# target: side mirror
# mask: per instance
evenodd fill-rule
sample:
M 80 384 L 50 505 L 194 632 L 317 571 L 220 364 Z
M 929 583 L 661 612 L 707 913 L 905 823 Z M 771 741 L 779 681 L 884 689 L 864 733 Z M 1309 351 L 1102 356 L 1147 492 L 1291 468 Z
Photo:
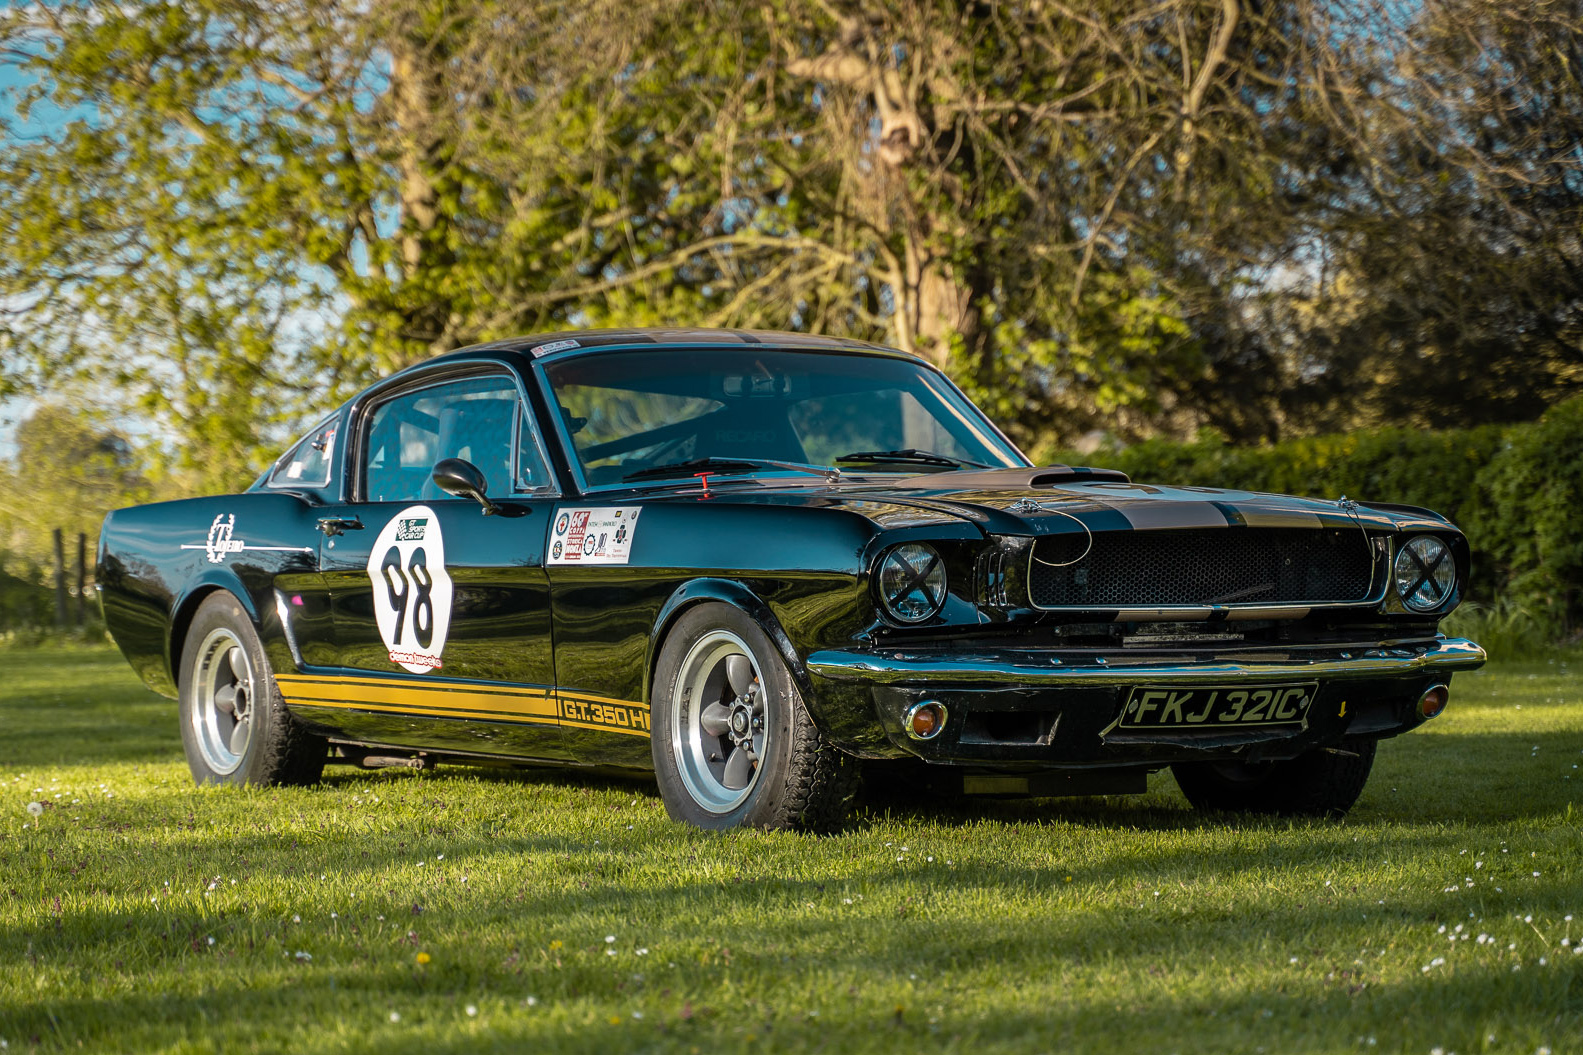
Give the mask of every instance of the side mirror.
M 501 510 L 487 495 L 487 481 L 481 469 L 464 459 L 448 458 L 435 463 L 432 472 L 432 479 L 440 489 L 455 497 L 470 497 L 482 506 L 484 515 L 494 515 Z

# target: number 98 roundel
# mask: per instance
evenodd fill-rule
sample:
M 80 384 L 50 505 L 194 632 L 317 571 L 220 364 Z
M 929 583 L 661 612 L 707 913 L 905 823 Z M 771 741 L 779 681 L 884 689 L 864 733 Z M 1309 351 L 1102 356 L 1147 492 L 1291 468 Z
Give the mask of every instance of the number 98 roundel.
M 386 523 L 373 543 L 367 566 L 372 585 L 376 620 L 391 662 L 416 674 L 440 668 L 451 613 L 453 586 L 446 569 L 443 537 L 437 516 L 429 506 L 417 505 L 405 508 Z

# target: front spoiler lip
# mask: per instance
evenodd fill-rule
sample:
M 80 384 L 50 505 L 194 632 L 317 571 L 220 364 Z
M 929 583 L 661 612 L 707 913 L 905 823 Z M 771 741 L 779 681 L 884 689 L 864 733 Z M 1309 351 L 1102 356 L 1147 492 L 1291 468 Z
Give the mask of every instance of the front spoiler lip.
M 1004 686 L 1097 686 L 1225 684 L 1291 678 L 1353 679 L 1477 669 L 1487 661 L 1484 649 L 1468 639 L 1437 637 L 1432 643 L 1375 648 L 1364 651 L 1309 647 L 1286 650 L 1278 657 L 1263 659 L 1252 653 L 1235 661 L 1218 658 L 1202 663 L 1158 663 L 1141 656 L 1135 661 L 1101 659 L 1075 650 L 1017 653 L 1018 657 L 1044 656 L 1042 665 L 991 659 L 937 659 L 829 649 L 811 654 L 806 663 L 809 673 L 825 679 L 891 685 L 937 685 L 990 684 Z M 1088 662 L 1067 662 L 1080 656 Z M 1313 658 L 1300 658 L 1307 651 Z

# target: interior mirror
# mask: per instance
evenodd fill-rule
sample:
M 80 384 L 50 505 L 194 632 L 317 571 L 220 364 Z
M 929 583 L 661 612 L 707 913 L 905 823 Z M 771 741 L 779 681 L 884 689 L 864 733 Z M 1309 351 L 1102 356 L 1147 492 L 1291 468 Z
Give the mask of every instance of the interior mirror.
M 470 497 L 482 505 L 484 515 L 494 515 L 501 509 L 487 497 L 487 481 L 482 471 L 470 462 L 460 458 L 447 458 L 435 463 L 432 472 L 432 480 L 441 490 L 456 497 Z

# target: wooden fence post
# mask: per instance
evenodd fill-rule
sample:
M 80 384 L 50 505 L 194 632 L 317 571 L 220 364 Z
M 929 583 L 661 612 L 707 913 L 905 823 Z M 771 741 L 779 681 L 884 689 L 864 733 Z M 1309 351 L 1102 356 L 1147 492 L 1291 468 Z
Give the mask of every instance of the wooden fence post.
M 86 534 L 80 531 L 77 536 L 76 614 L 76 624 L 79 629 L 85 628 L 87 611 L 86 590 Z
M 68 621 L 67 599 L 63 534 L 61 529 L 57 527 L 53 531 L 55 614 L 55 624 L 58 629 L 65 629 Z

